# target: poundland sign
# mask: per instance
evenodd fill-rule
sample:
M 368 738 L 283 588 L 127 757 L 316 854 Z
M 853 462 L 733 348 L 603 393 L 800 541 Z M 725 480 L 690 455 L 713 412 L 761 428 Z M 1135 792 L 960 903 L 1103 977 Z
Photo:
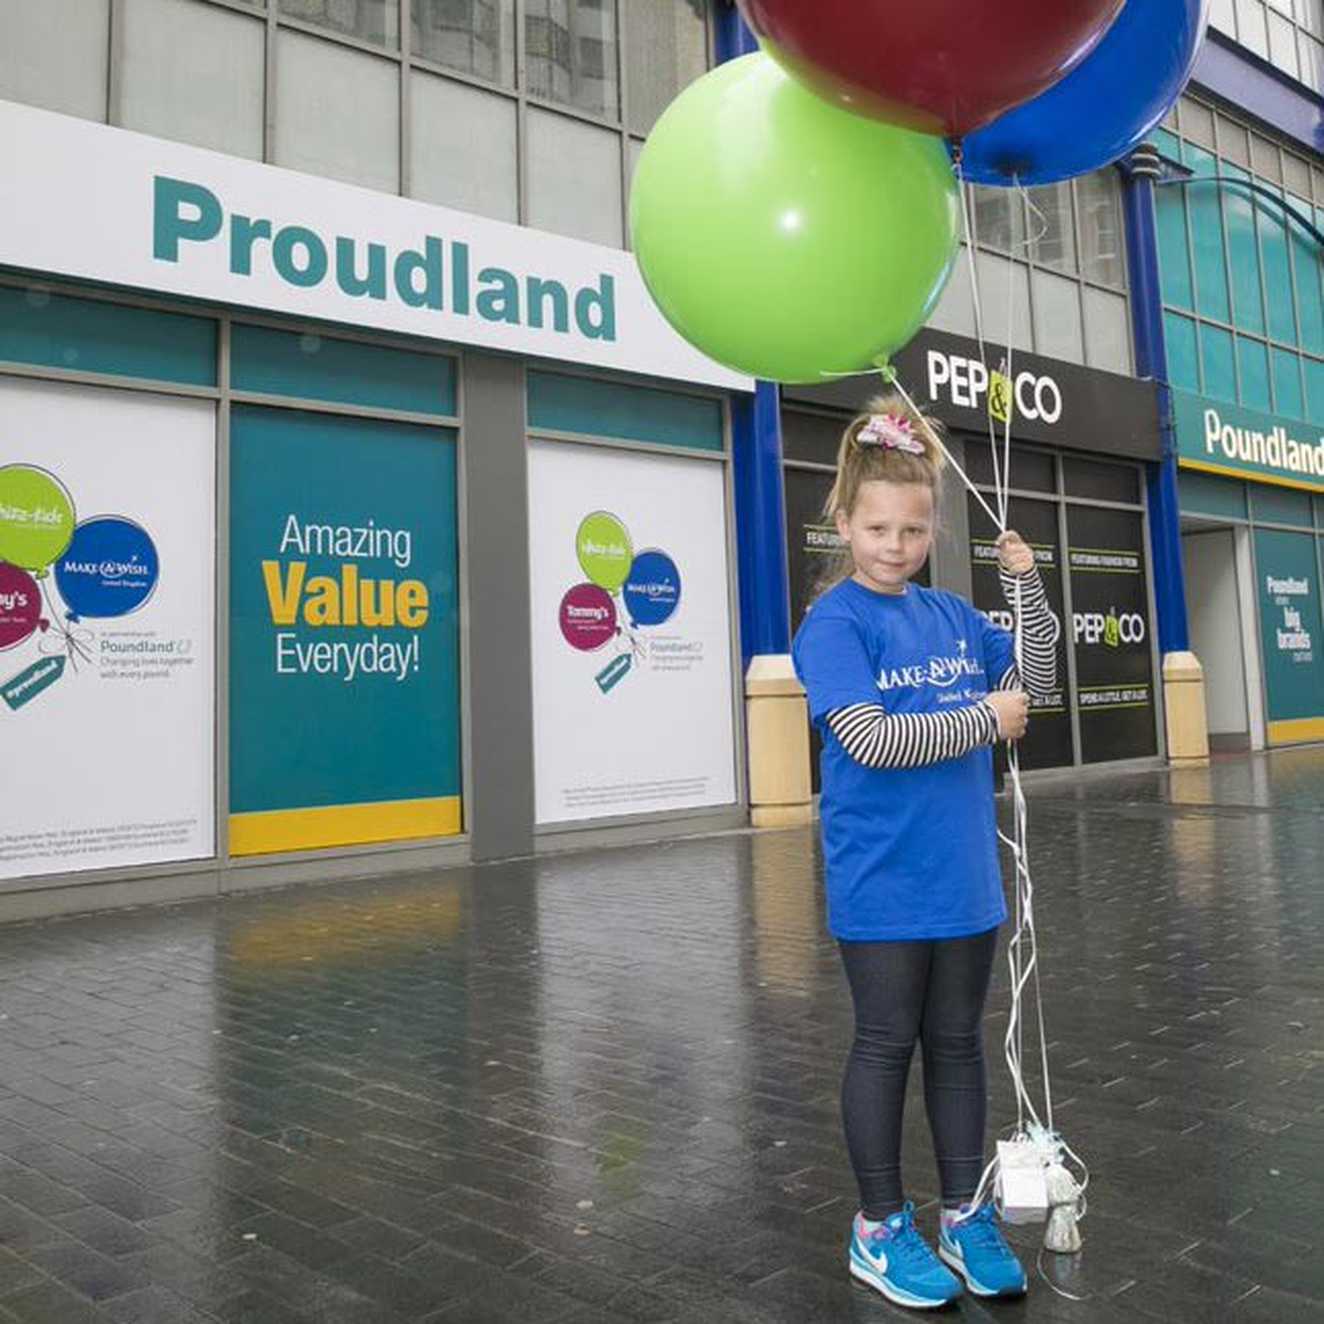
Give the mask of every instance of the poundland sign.
M 1309 424 L 1296 420 L 1285 420 L 1176 389 L 1172 392 L 1180 464 L 1185 467 L 1324 492 L 1324 436 Z
M 705 358 L 674 333 L 657 312 L 629 253 L 0 101 L 0 138 L 7 146 L 5 167 L 0 173 L 0 264 L 134 288 L 747 391 L 754 383 Z

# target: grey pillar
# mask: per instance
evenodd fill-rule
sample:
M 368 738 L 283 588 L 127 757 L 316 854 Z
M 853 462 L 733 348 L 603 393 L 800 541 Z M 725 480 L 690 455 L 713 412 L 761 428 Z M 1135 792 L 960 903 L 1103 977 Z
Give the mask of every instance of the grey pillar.
M 534 786 L 525 373 L 519 359 L 467 352 L 463 359 L 463 435 L 461 447 L 464 495 L 462 560 L 468 623 L 463 642 L 468 698 L 466 734 L 467 788 L 466 821 L 474 862 L 528 855 L 533 852 Z

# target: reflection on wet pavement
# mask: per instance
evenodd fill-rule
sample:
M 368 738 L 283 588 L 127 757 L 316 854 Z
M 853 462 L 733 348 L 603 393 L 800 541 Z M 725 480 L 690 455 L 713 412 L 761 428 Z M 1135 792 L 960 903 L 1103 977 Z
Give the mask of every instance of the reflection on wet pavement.
M 855 1200 L 839 1132 L 837 1087 L 851 1016 L 835 950 L 823 931 L 818 852 L 812 833 L 795 831 L 702 839 L 9 927 L 0 932 L 0 1319 L 40 1322 L 496 1321 L 781 1324 L 905 1316 L 846 1277 L 843 1241 Z M 1318 1320 L 1323 1318 L 1324 1112 L 1324 749 L 1219 761 L 1206 771 L 1097 774 L 1032 787 L 1031 834 L 1058 1124 L 1094 1169 L 1080 1258 L 1043 1257 L 1043 1271 L 1082 1302 L 1056 1295 L 1036 1272 L 1027 1301 L 990 1307 L 967 1298 L 952 1313 L 979 1320 Z M 931 1228 L 936 1185 L 915 1072 L 907 1125 L 907 1183 Z M 987 1023 L 995 1125 L 1015 1116 L 999 1049 L 1008 1008 L 1001 973 Z M 1039 1228 L 1013 1231 L 1033 1263 Z

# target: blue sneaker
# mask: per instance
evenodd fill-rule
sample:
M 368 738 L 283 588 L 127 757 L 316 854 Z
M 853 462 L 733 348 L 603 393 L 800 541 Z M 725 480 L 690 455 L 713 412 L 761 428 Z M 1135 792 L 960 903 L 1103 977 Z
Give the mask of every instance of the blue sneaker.
M 890 1301 L 899 1305 L 918 1308 L 936 1308 L 946 1305 L 960 1295 L 962 1288 L 957 1278 L 945 1268 L 914 1226 L 914 1205 L 908 1202 L 901 1211 L 870 1230 L 865 1230 L 861 1214 L 855 1218 L 849 1256 L 850 1272 L 854 1277 L 879 1291 Z
M 941 1218 L 938 1252 L 942 1259 L 964 1278 L 966 1286 L 975 1294 L 982 1297 L 1009 1297 L 1023 1295 L 1027 1290 L 1027 1279 L 1023 1268 L 1001 1233 L 992 1203 L 986 1203 L 968 1217 L 957 1222 L 945 1213 Z

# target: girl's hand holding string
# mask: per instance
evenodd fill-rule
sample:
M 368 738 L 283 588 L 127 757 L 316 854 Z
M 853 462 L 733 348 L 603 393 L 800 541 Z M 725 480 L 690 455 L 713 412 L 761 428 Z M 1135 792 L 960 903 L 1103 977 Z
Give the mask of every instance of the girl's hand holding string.
M 983 702 L 993 709 L 998 719 L 999 737 L 1005 740 L 1017 740 L 1024 736 L 1028 725 L 1029 711 L 1029 696 L 1022 690 L 994 691 L 986 696 Z
M 1027 573 L 1034 568 L 1035 563 L 1033 551 L 1017 531 L 1009 529 L 1002 533 L 995 542 L 1001 567 L 1009 574 L 1018 575 Z

